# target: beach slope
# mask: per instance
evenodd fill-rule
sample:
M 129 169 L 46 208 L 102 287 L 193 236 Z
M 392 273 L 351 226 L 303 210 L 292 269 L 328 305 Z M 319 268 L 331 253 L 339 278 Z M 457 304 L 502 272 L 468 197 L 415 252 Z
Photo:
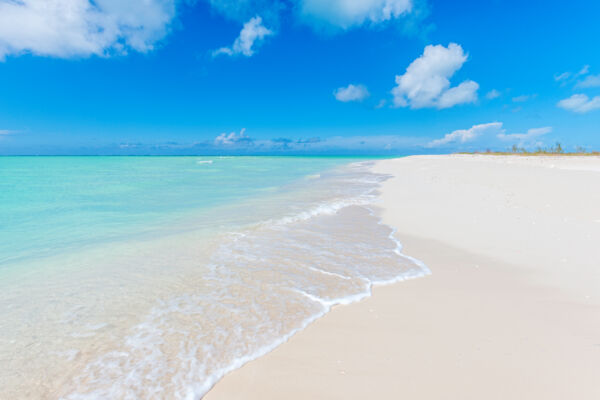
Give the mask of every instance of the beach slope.
M 432 272 L 430 276 L 374 289 L 373 296 L 361 302 L 337 308 L 269 354 L 224 377 L 205 398 L 210 399 L 361 399 L 365 398 L 462 399 L 599 399 L 600 395 L 600 158 L 592 157 L 450 156 L 419 156 L 379 161 L 374 168 L 376 172 L 394 175 L 382 187 L 380 210 L 384 222 L 396 228 L 396 237 L 404 244 L 404 252 L 425 262 Z

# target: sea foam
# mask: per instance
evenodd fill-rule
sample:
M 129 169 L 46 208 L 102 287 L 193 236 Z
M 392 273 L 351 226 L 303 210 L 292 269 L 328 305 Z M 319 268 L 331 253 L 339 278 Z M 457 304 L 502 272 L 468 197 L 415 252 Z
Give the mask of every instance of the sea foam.
M 241 202 L 212 208 L 210 213 L 190 218 L 183 229 L 169 228 L 168 234 L 104 245 L 44 262 L 61 265 L 60 269 L 46 275 L 46 285 L 60 289 L 61 297 L 49 303 L 47 294 L 37 296 L 36 289 L 26 291 L 35 302 L 45 304 L 43 325 L 37 331 L 46 332 L 47 340 L 31 336 L 27 329 L 12 333 L 18 349 L 35 361 L 12 364 L 15 370 L 28 368 L 29 374 L 25 379 L 31 393 L 68 399 L 147 398 L 199 399 L 225 374 L 272 350 L 337 305 L 354 303 L 370 296 L 374 285 L 386 284 L 429 274 L 427 266 L 403 253 L 392 228 L 382 223 L 377 212 L 377 188 L 387 177 L 370 172 L 370 163 L 362 162 L 320 171 L 318 179 L 301 179 Z M 6 316 L 10 320 L 32 312 L 23 303 Z M 219 221 L 220 229 L 201 229 L 206 220 Z M 43 377 L 48 372 L 54 385 L 49 393 Z M 24 287 L 6 295 L 15 299 L 26 292 Z M 61 288 L 71 278 L 79 285 Z M 44 346 L 31 347 L 36 340 Z M 15 379 L 5 375 L 6 383 Z

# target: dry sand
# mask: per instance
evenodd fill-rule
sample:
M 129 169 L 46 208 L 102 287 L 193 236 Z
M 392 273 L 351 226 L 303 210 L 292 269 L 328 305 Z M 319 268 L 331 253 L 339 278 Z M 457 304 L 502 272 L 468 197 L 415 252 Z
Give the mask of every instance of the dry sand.
M 433 272 L 431 276 L 375 289 L 373 297 L 350 306 L 340 306 L 272 352 L 228 375 L 204 398 L 212 400 L 229 399 L 359 399 L 372 398 L 401 399 L 600 399 L 600 159 L 589 157 L 421 156 L 378 162 L 376 171 L 395 175 L 382 188 L 382 215 L 385 222 L 397 228 L 397 237 L 404 245 L 404 252 L 425 262 Z

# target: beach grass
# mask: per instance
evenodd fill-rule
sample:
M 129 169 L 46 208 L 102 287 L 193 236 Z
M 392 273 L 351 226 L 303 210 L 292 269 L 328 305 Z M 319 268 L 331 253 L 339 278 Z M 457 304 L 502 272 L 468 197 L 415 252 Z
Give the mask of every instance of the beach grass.
M 582 147 L 577 147 L 573 152 L 566 152 L 563 148 L 561 144 L 557 142 L 555 145 L 547 148 L 538 147 L 534 150 L 529 150 L 523 147 L 519 147 L 518 145 L 514 145 L 505 151 L 495 151 L 488 149 L 484 151 L 461 152 L 455 154 L 471 154 L 494 155 L 509 155 L 532 156 L 600 156 L 600 151 L 589 151 Z

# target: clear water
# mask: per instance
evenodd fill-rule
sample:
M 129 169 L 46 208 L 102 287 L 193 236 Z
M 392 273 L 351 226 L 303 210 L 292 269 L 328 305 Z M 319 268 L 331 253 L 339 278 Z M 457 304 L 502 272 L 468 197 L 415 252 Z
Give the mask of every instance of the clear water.
M 217 158 L 195 157 L 0 157 L 0 265 L 10 259 L 45 255 L 103 241 L 117 240 L 163 228 L 166 223 L 180 223 L 191 213 L 231 203 L 272 191 L 298 178 L 347 162 L 345 158 L 271 157 L 225 157 Z M 203 222 L 209 225 L 222 222 L 206 218 Z
M 389 227 L 381 224 L 374 208 L 377 187 L 386 177 L 371 173 L 367 161 L 338 158 L 292 157 L 0 157 L 0 274 L 0 359 L 5 367 L 0 370 L 0 398 L 63 398 L 67 399 L 124 398 L 200 398 L 223 374 L 270 350 L 337 304 L 350 302 L 369 295 L 372 285 L 423 275 L 428 271 L 417 261 L 402 255 Z

